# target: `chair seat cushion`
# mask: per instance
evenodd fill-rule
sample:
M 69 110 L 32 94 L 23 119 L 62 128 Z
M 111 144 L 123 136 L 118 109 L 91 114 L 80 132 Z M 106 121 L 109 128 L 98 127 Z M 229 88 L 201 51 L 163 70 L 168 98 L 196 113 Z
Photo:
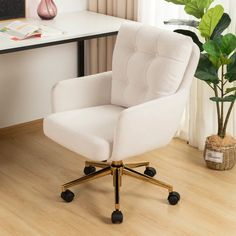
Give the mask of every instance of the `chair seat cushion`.
M 47 136 L 56 142 L 69 149 L 92 160 L 97 161 L 101 161 L 109 159 L 111 156 L 113 140 L 113 135 L 120 113 L 125 109 L 119 106 L 111 105 L 105 105 L 103 106 L 99 106 L 63 112 L 53 114 L 48 117 L 44 120 L 44 131 Z

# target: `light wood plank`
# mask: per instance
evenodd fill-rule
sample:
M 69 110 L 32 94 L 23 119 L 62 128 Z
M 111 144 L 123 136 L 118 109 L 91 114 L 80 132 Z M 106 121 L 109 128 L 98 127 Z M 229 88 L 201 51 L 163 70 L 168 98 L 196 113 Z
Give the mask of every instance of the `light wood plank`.
M 82 174 L 85 159 L 67 150 L 48 139 L 43 134 L 41 121 L 34 124 L 29 124 L 19 127 L 10 128 L 0 133 L 0 235 L 28 236 L 77 235 L 127 235 L 131 236 L 164 235 L 182 236 L 186 235 L 197 236 L 202 235 L 213 236 L 217 235 L 232 236 L 236 235 L 236 169 L 224 172 L 218 172 L 206 168 L 200 151 L 191 147 L 181 140 L 175 139 L 169 146 L 128 160 L 129 162 L 150 161 L 157 170 L 157 178 L 173 184 L 182 197 L 178 206 L 167 205 L 167 191 L 124 176 L 121 192 L 121 205 L 124 216 L 124 223 L 120 225 L 111 225 L 110 220 L 110 215 L 113 210 L 113 195 L 112 178 L 108 177 L 85 184 L 73 189 L 77 196 L 73 202 L 69 204 L 63 202 L 59 197 L 61 184 L 78 177 Z

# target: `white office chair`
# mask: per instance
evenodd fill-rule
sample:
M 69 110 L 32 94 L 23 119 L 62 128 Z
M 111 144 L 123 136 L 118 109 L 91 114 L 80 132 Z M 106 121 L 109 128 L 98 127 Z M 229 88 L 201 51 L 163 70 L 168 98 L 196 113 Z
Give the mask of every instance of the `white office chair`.
M 124 164 L 123 160 L 132 156 L 139 155 L 148 151 L 167 145 L 173 137 L 179 125 L 189 92 L 191 83 L 199 60 L 199 50 L 189 37 L 137 23 L 123 24 L 119 32 L 113 56 L 113 71 L 59 82 L 53 89 L 53 113 L 44 120 L 44 132 L 51 139 L 65 147 L 92 160 L 86 162 L 84 170 L 85 176 L 63 185 L 61 196 L 66 202 L 73 201 L 74 195 L 68 188 L 91 180 L 111 174 L 113 176 L 115 192 L 115 209 L 111 217 L 113 223 L 121 223 L 123 218 L 119 203 L 119 192 L 122 174 L 134 177 L 167 189 L 169 193 L 168 200 L 170 204 L 174 205 L 178 203 L 180 196 L 171 185 L 164 183 L 153 178 L 156 173 L 155 169 L 149 166 L 149 162 L 133 164 Z M 133 169 L 142 166 L 146 167 L 144 174 L 138 172 Z M 95 167 L 101 168 L 97 172 Z

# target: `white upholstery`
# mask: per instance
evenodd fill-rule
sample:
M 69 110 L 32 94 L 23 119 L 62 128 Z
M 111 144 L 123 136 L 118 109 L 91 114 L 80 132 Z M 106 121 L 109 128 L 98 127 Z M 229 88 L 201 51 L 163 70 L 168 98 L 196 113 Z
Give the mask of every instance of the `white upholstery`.
M 52 93 L 53 102 L 52 106 L 53 108 L 53 112 L 59 112 L 76 109 L 101 105 L 105 105 L 110 103 L 111 97 L 111 88 L 112 72 L 104 72 L 106 73 L 95 74 L 97 75 L 86 76 L 82 78 L 77 78 L 58 82 L 54 87 Z
M 118 118 L 120 114 L 124 108 L 118 106 L 110 105 L 105 105 L 103 106 L 98 106 L 94 107 L 86 108 L 63 112 L 53 114 L 46 119 L 44 123 L 44 128 L 45 134 L 56 142 L 75 152 L 79 153 L 89 158 L 94 160 L 101 161 L 106 160 L 110 158 L 112 152 L 112 148 L 114 132 L 117 122 Z
M 112 160 L 121 160 L 125 158 L 143 153 L 165 145 L 170 142 L 176 131 L 179 125 L 179 122 L 173 122 L 173 114 L 175 117 L 175 119 L 179 121 L 182 115 L 183 111 L 183 105 L 185 104 L 186 96 L 183 92 L 169 96 L 157 99 L 132 107 L 123 111 L 120 117 L 119 122 L 117 125 L 115 139 L 113 147 Z M 157 125 L 152 124 L 156 122 Z
M 179 87 L 186 69 L 190 57 L 192 52 L 192 40 L 189 38 L 179 34 L 149 26 L 143 26 L 140 24 L 127 24 L 126 27 L 122 27 L 119 33 L 116 44 L 113 57 L 113 68 L 112 91 L 112 104 L 128 107 L 132 106 L 157 98 L 170 95 L 175 93 Z
M 114 54 L 113 71 L 92 76 L 62 81 L 53 88 L 53 109 L 55 113 L 46 118 L 44 122 L 44 131 L 47 136 L 67 148 L 92 160 L 122 160 L 168 144 L 178 128 L 189 92 L 191 83 L 199 60 L 199 50 L 190 38 L 148 26 L 143 26 L 137 23 L 123 25 L 119 33 Z
M 134 106 L 127 109 L 122 112 L 117 125 L 114 138 L 113 149 L 111 160 L 122 160 L 128 157 L 133 156 L 167 145 L 173 137 L 179 126 L 181 119 L 189 93 L 192 81 L 199 59 L 199 48 L 193 43 L 193 48 L 186 72 L 185 73 L 179 88 L 175 94 L 157 99 Z

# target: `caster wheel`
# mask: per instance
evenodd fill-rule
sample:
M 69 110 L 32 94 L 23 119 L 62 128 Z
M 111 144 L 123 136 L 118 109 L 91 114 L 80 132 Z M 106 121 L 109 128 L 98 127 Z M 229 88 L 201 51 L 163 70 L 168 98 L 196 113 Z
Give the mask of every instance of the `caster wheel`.
M 156 175 L 156 171 L 155 168 L 151 167 L 146 167 L 145 172 L 144 170 L 144 174 L 150 176 L 150 177 L 154 177 Z
M 74 193 L 69 190 L 67 190 L 61 193 L 61 198 L 66 202 L 72 202 L 74 198 Z
M 180 198 L 180 194 L 177 192 L 170 192 L 168 198 L 169 204 L 171 205 L 175 205 L 179 202 Z
M 85 167 L 84 170 L 84 174 L 87 175 L 88 175 L 95 172 L 96 170 L 97 169 L 93 166 L 87 166 L 89 167 Z
M 114 210 L 111 216 L 111 220 L 113 224 L 119 224 L 123 222 L 123 215 L 121 211 L 117 210 L 115 212 Z

